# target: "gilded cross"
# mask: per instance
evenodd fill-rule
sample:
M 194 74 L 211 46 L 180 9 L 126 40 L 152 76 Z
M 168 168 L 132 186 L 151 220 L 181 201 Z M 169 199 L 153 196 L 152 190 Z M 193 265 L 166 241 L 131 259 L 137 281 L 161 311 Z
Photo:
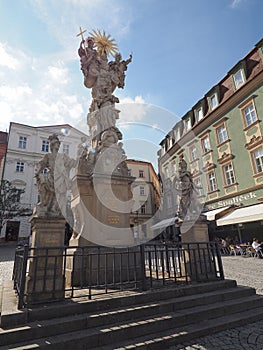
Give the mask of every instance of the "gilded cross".
M 83 41 L 84 41 L 84 37 L 83 34 L 88 30 L 82 30 L 81 26 L 80 29 L 80 33 L 79 33 L 75 36 L 78 36 L 76 37 L 81 36 L 82 40 Z M 85 45 L 84 44 L 84 50 L 87 57 L 87 53 Z
M 82 40 L 84 40 L 83 34 L 88 30 L 82 30 L 81 26 L 80 28 L 80 33 L 79 33 L 76 35 L 77 37 L 81 35 Z

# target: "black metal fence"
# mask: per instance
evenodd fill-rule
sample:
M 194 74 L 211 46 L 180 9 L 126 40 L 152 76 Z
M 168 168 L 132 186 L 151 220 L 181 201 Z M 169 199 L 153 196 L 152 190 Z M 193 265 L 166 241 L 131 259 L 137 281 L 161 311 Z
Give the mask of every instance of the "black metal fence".
M 13 277 L 14 287 L 18 296 L 18 308 L 41 302 L 53 301 L 68 298 L 92 298 L 107 293 L 114 293 L 126 290 L 146 290 L 172 284 L 176 285 L 224 279 L 223 271 L 220 253 L 216 242 L 196 242 L 192 243 L 152 243 L 124 249 L 117 249 L 97 246 L 75 247 L 62 246 L 58 247 L 32 248 L 25 246 L 16 249 Z

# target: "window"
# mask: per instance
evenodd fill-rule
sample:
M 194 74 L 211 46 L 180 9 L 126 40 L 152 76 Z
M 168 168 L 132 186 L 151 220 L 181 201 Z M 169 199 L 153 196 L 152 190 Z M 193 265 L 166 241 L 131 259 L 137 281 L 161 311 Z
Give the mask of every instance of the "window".
M 243 71 L 240 68 L 240 70 L 236 72 L 233 76 L 235 87 L 236 89 L 243 84 L 245 80 L 244 79 Z
M 63 142 L 63 153 L 68 154 L 69 154 L 69 145 L 68 144 L 64 144 Z
M 164 169 L 166 179 L 167 178 L 169 178 L 169 170 L 167 165 Z
M 185 120 L 185 130 L 188 131 L 191 129 L 191 119 L 189 118 Z
M 27 137 L 23 136 L 20 136 L 19 139 L 18 148 L 22 149 L 26 149 Z
M 198 122 L 203 118 L 203 112 L 202 108 L 200 108 L 196 110 L 196 118 Z
M 210 174 L 209 172 L 207 176 L 208 178 L 208 184 L 209 192 L 212 192 L 217 190 L 217 188 L 215 174 L 214 172 L 210 172 Z
M 207 136 L 203 138 L 201 142 L 202 142 L 202 148 L 204 153 L 206 153 L 210 151 L 211 150 L 210 141 L 208 136 Z
M 198 158 L 197 155 L 197 149 L 195 145 L 191 146 L 189 149 L 190 157 L 191 161 L 193 161 L 197 159 Z
M 141 214 L 145 214 L 146 212 L 146 206 L 144 203 L 141 207 Z
M 42 152 L 49 152 L 49 141 L 47 140 L 42 140 L 42 150 L 41 148 Z
M 24 162 L 17 162 L 16 165 L 16 172 L 24 172 Z
M 263 148 L 258 149 L 257 151 L 253 152 L 253 157 L 256 173 L 260 173 L 263 172 Z
M 143 170 L 139 170 L 139 177 L 142 178 L 144 177 L 144 171 Z
M 132 172 L 131 174 L 131 169 L 128 169 L 128 176 L 131 176 Z
M 218 144 L 221 144 L 227 140 L 228 138 L 226 127 L 224 124 L 222 125 L 216 129 L 217 133 L 217 136 Z
M 212 111 L 218 104 L 217 95 L 215 94 L 213 94 L 210 99 L 210 105 Z
M 48 171 L 48 169 L 46 168 L 42 170 L 41 173 L 42 174 L 46 174 Z
M 225 184 L 227 185 L 231 185 L 235 183 L 235 179 L 234 172 L 232 164 L 227 164 L 229 165 L 224 166 L 223 170 L 224 172 Z
M 194 179 L 194 184 L 196 192 L 197 190 L 198 196 L 202 196 L 203 195 L 203 191 L 201 179 L 199 176 L 198 178 Z
M 140 186 L 140 195 L 143 196 L 145 195 L 145 190 L 144 186 Z
M 245 107 L 242 111 L 244 118 L 246 127 L 252 124 L 257 121 L 257 117 L 255 109 L 253 104 L 248 105 L 250 106 Z

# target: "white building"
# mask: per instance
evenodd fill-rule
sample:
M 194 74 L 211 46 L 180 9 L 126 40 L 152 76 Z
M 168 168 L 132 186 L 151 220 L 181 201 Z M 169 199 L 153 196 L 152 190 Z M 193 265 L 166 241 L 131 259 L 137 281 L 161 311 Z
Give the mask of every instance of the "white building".
M 76 159 L 77 155 L 78 147 L 83 141 L 82 137 L 89 139 L 87 135 L 67 124 L 36 127 L 11 122 L 8 137 L 8 144 L 5 158 L 2 178 L 11 182 L 17 188 L 25 190 L 20 199 L 21 206 L 28 209 L 28 214 L 31 215 L 35 206 L 39 201 L 39 196 L 34 176 L 36 164 L 42 159 L 45 153 L 49 152 L 49 142 L 48 138 L 51 134 L 56 133 L 60 139 L 61 143 L 59 152 L 64 152 L 71 158 Z M 0 241 L 11 240 L 15 241 L 27 238 L 30 234 L 31 225 L 27 222 L 30 216 L 23 216 L 14 218 L 3 225 L 0 235 Z

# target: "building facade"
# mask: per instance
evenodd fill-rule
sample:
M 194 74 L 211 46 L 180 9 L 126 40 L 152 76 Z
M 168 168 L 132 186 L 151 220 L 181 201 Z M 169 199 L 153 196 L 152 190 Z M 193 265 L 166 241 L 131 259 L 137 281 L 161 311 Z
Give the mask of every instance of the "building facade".
M 198 192 L 199 201 L 203 204 L 204 210 L 220 212 L 220 208 L 234 207 L 248 207 L 247 212 L 251 213 L 250 218 L 245 221 L 241 217 L 231 224 L 222 226 L 216 225 L 216 216 L 210 231 L 214 235 L 236 234 L 238 230 L 242 230 L 244 236 L 250 238 L 254 235 L 263 235 L 263 215 L 253 218 L 253 210 L 258 207 L 263 200 L 263 38 L 248 54 L 231 68 L 228 73 L 199 100 L 181 119 L 161 142 L 161 148 L 158 153 L 159 170 L 164 182 L 170 183 L 165 188 L 170 197 L 164 197 L 166 202 L 175 201 L 170 206 L 177 205 L 177 200 L 173 193 L 173 179 L 177 171 L 180 158 L 184 157 L 192 174 L 196 192 Z
M 160 206 L 160 186 L 158 177 L 151 163 L 148 162 L 130 159 L 126 159 L 126 164 L 127 162 L 129 176 L 135 177 L 135 179 L 132 185 L 133 197 L 133 205 L 130 217 L 130 224 L 131 228 L 138 231 L 140 242 L 146 241 L 153 238 L 151 230 L 149 230 L 147 222 L 153 217 L 158 210 Z
M 6 132 L 1 132 L 0 130 L 0 180 L 2 177 L 4 161 L 6 153 L 8 140 L 8 133 Z
M 3 225 L 0 236 L 0 240 L 5 241 L 12 241 L 23 240 L 29 236 L 31 228 L 28 220 L 35 206 L 39 201 L 39 196 L 34 176 L 36 166 L 46 153 L 50 151 L 48 138 L 51 134 L 56 133 L 60 139 L 61 143 L 59 152 L 64 152 L 71 158 L 76 159 L 79 145 L 84 142 L 80 139 L 84 136 L 87 140 L 87 135 L 67 124 L 63 125 L 57 125 L 34 127 L 17 123 L 11 122 L 8 137 L 8 142 L 3 166 L 2 179 L 10 181 L 15 187 L 24 191 L 20 198 L 20 207 L 26 210 L 27 215 L 16 217 L 8 221 Z

